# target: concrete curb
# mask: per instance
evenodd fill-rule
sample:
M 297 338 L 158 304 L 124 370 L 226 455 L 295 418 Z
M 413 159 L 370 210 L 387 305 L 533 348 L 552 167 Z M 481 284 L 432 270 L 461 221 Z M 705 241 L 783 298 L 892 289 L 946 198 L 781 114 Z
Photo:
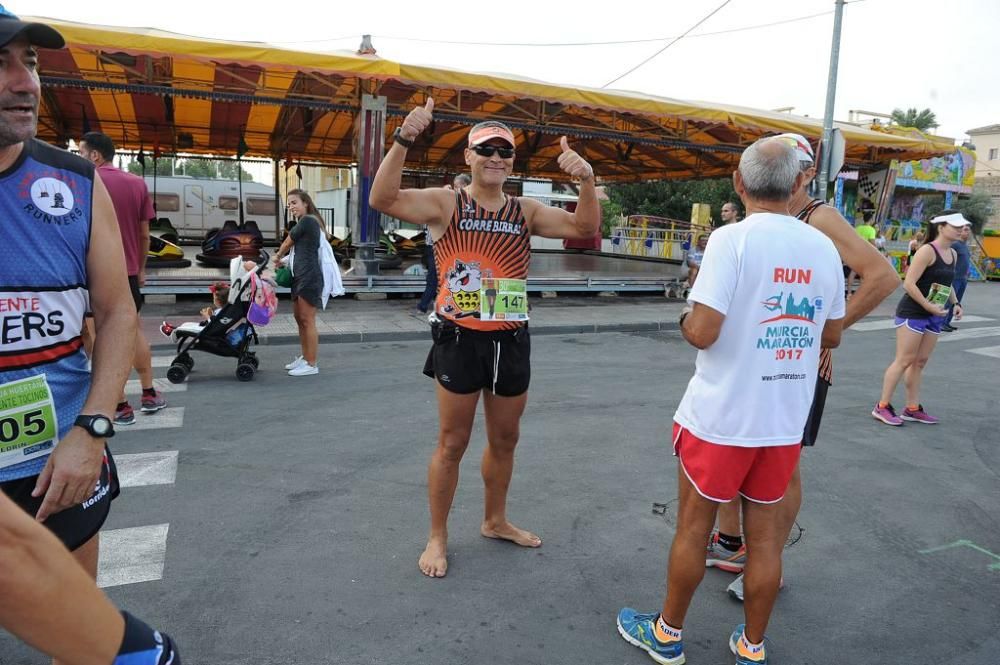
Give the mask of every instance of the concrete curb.
M 532 336 L 547 335 L 559 335 L 676 331 L 680 328 L 676 321 L 655 321 L 651 322 L 533 325 L 531 329 Z M 321 333 L 318 340 L 322 344 L 429 341 L 430 332 L 429 328 L 417 331 L 412 330 L 328 333 Z M 260 344 L 270 346 L 275 345 L 298 344 L 298 335 L 285 333 L 272 335 L 258 333 Z M 157 349 L 175 348 L 174 343 L 151 340 L 151 347 Z

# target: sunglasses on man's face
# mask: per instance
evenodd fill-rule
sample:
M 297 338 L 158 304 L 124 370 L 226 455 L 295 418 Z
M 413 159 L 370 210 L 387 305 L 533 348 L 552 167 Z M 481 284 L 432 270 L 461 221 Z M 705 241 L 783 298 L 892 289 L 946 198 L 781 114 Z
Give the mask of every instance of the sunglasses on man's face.
M 513 157 L 515 153 L 514 148 L 501 147 L 493 145 L 478 145 L 471 148 L 477 154 L 484 157 L 492 157 L 495 153 L 504 159 L 509 159 Z

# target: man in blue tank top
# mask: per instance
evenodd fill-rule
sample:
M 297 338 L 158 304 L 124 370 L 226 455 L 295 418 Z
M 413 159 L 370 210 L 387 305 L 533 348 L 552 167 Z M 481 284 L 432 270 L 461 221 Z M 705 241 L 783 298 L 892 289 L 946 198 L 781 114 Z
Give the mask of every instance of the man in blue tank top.
M 0 533 L 0 560 L 10 574 L 0 575 L 0 624 L 56 658 L 77 662 L 109 662 L 117 656 L 135 664 L 162 663 L 164 653 L 177 664 L 171 641 L 133 618 L 115 613 L 55 540 L 56 536 L 93 580 L 97 575 L 98 535 L 118 486 L 113 461 L 105 443 L 114 433 L 111 417 L 130 367 L 128 355 L 115 348 L 122 339 L 133 339 L 138 319 L 129 295 L 122 247 L 112 202 L 93 166 L 85 160 L 36 140 L 40 87 L 37 46 L 62 49 L 65 40 L 50 26 L 23 22 L 0 6 Z M 85 312 L 93 312 L 98 334 L 91 373 L 82 348 L 81 329 Z

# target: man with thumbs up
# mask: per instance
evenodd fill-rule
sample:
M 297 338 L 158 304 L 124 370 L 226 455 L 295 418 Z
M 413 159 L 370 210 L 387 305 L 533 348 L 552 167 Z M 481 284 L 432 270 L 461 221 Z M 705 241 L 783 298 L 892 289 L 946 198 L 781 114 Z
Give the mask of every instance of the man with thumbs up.
M 488 440 L 481 467 L 485 488 L 485 511 L 480 533 L 485 537 L 510 541 L 525 547 L 540 547 L 541 538 L 512 524 L 506 517 L 506 499 L 530 377 L 530 346 L 526 284 L 532 234 L 558 239 L 592 237 L 599 227 L 601 216 L 591 165 L 569 146 L 566 136 L 561 138 L 558 164 L 567 175 L 580 181 L 579 202 L 573 214 L 528 198 L 510 197 L 502 189 L 513 168 L 516 145 L 514 132 L 502 122 L 486 121 L 471 127 L 464 154 L 473 182 L 462 190 L 430 189 L 399 189 L 407 152 L 433 119 L 434 100 L 429 98 L 424 106 L 413 109 L 394 133 L 394 142 L 381 164 L 371 188 L 370 203 L 376 209 L 407 222 L 426 225 L 433 239 L 439 282 L 432 327 L 433 343 L 423 373 L 436 379 L 440 421 L 439 442 L 430 462 L 428 476 L 431 523 L 427 545 L 419 560 L 419 568 L 428 577 L 443 577 L 447 570 L 447 520 L 457 485 L 459 465 L 469 443 L 478 402 L 482 394 Z

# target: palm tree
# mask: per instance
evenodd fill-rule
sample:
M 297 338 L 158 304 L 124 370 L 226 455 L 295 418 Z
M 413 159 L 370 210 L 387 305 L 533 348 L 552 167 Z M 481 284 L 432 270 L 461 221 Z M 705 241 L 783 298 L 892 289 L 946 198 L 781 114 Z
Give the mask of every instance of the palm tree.
M 898 107 L 891 112 L 892 121 L 901 126 L 906 127 L 912 127 L 922 131 L 938 127 L 935 114 L 928 107 L 920 111 L 912 107 L 904 111 Z

